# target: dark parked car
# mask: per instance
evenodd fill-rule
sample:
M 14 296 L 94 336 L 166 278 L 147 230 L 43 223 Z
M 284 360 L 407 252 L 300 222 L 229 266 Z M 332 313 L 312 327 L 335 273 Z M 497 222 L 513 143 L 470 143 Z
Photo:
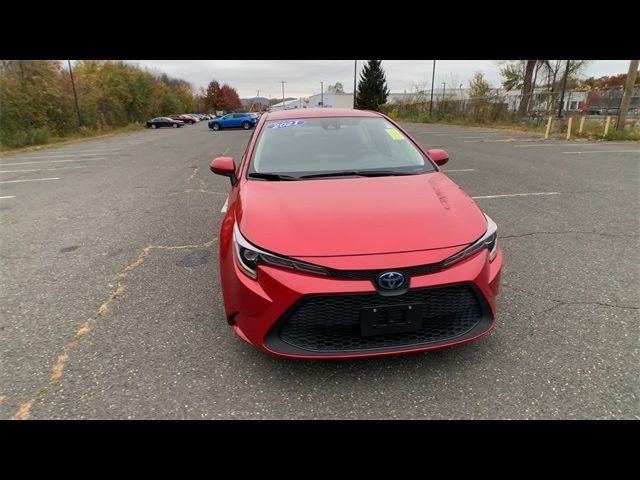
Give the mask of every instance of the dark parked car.
M 183 121 L 177 120 L 167 117 L 158 117 L 146 122 L 146 128 L 150 128 L 170 127 L 177 128 L 181 127 L 186 124 Z
M 605 107 L 591 106 L 584 109 L 584 113 L 588 115 L 605 115 L 607 110 Z
M 189 124 L 193 124 L 197 122 L 192 118 L 188 116 L 184 115 L 171 115 L 168 117 L 175 120 L 179 120 L 183 122 Z
M 258 120 L 255 117 L 248 113 L 230 113 L 221 117 L 209 120 L 208 127 L 213 130 L 219 130 L 223 128 L 227 128 L 240 127 L 246 130 L 255 126 Z
M 610 108 L 606 110 L 606 115 L 618 115 L 620 110 L 619 108 Z

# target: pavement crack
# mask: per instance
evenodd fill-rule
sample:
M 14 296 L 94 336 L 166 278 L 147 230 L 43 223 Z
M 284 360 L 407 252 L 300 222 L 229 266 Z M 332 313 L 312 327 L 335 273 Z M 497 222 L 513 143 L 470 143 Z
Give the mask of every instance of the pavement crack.
M 576 301 L 559 298 L 551 298 L 545 297 L 535 294 L 523 289 L 518 288 L 508 284 L 503 283 L 501 287 L 507 288 L 515 291 L 536 298 L 555 302 L 558 304 L 538 313 L 545 313 L 554 309 L 560 306 L 571 305 L 595 305 L 613 308 L 624 309 L 640 310 L 640 306 L 624 305 L 619 305 L 610 303 L 593 301 Z
M 540 231 L 526 233 L 522 234 L 514 235 L 499 236 L 500 240 L 507 239 L 516 238 L 520 238 L 528 236 L 537 235 L 577 234 L 585 234 L 602 236 L 606 237 L 621 238 L 638 237 L 638 235 L 630 234 L 611 234 L 605 233 L 584 231 L 572 230 L 566 231 L 558 231 L 554 232 Z
M 100 305 L 97 311 L 83 322 L 78 328 L 73 338 L 66 345 L 54 364 L 48 384 L 37 391 L 31 399 L 21 405 L 16 413 L 12 418 L 16 420 L 24 420 L 29 418 L 31 408 L 36 401 L 48 393 L 49 389 L 59 381 L 63 374 L 64 368 L 71 352 L 78 344 L 82 337 L 88 333 L 95 322 L 107 314 L 112 303 L 122 297 L 125 292 L 125 284 L 124 282 L 128 275 L 141 265 L 151 252 L 155 250 L 179 250 L 203 248 L 210 248 L 218 238 L 215 238 L 210 241 L 198 244 L 192 244 L 173 246 L 151 245 L 144 247 L 136 259 L 118 273 L 118 284 L 107 300 Z
M 219 195 L 226 196 L 229 194 L 225 193 L 217 192 L 201 189 L 189 189 L 187 190 L 178 192 L 174 192 L 167 195 L 169 196 L 173 196 L 188 193 L 203 193 L 213 195 Z

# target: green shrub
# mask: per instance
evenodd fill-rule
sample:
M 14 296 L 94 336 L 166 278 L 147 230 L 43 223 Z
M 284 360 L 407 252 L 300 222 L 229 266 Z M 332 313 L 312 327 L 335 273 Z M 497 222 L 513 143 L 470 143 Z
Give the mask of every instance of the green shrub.
M 606 137 L 602 134 L 598 134 L 597 138 L 601 139 L 612 140 L 640 140 L 640 131 L 633 127 L 631 128 L 627 128 L 623 130 L 618 130 L 610 128 Z
M 31 145 L 40 145 L 49 143 L 51 140 L 51 133 L 47 127 L 33 129 L 12 131 L 14 132 L 3 131 L 0 135 L 0 142 L 4 147 L 11 148 L 19 148 Z
M 40 145 L 45 144 L 50 142 L 51 138 L 51 133 L 48 128 L 44 127 L 34 129 L 29 132 L 29 145 Z

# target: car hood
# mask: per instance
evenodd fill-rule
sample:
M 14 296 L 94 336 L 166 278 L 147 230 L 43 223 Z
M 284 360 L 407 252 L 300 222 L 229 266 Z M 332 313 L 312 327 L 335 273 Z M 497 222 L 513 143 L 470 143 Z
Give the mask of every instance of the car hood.
M 247 180 L 243 183 L 238 200 L 234 205 L 234 214 L 240 230 L 244 237 L 253 244 L 266 250 L 288 256 L 338 256 L 389 253 L 437 249 L 470 244 L 483 235 L 487 227 L 486 219 L 471 197 L 441 172 L 411 176 L 342 178 L 299 181 L 271 181 Z

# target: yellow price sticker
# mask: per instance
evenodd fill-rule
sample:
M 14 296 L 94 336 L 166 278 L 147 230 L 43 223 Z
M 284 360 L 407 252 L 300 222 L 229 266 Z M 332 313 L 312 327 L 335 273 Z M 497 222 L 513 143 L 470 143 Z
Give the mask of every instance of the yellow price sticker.
M 385 129 L 385 130 L 392 139 L 397 140 L 404 140 L 404 138 L 400 132 L 397 129 L 393 128 L 391 129 Z

